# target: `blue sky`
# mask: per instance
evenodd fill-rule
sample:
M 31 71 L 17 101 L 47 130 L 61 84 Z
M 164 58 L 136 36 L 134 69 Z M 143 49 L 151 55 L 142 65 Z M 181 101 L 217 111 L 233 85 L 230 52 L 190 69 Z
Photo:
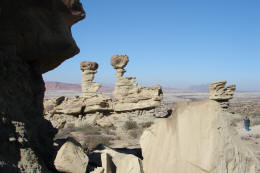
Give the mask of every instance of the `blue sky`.
M 110 64 L 110 57 L 115 54 L 125 54 L 129 55 L 130 61 L 126 69 L 127 71 L 126 76 L 135 76 L 140 84 L 150 86 L 156 84 L 160 84 L 164 87 L 179 88 L 186 88 L 192 85 L 198 85 L 221 80 L 226 80 L 231 84 L 236 84 L 239 90 L 260 90 L 260 12 L 259 8 L 260 4 L 260 0 L 140 0 L 83 0 L 83 5 L 86 11 L 86 18 L 72 27 L 73 35 L 81 51 L 78 55 L 66 61 L 60 66 L 54 70 L 44 74 L 45 81 L 56 81 L 74 83 L 81 83 L 81 72 L 79 68 L 80 61 L 95 61 L 99 63 L 99 69 L 94 80 L 105 85 L 114 85 L 115 79 L 115 71 Z

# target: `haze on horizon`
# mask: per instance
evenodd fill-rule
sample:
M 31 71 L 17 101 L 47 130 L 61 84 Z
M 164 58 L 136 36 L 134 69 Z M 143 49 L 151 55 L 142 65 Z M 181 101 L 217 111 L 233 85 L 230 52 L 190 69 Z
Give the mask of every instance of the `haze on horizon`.
M 126 68 L 127 72 L 125 76 L 136 76 L 138 84 L 152 86 L 150 85 L 158 84 L 168 88 L 187 88 L 192 85 L 197 85 L 206 84 L 220 80 L 227 80 L 229 84 L 236 84 L 238 90 L 247 91 L 260 90 L 260 21 L 259 0 L 215 0 L 211 1 L 205 0 L 185 0 L 179 1 L 165 0 L 161 1 L 155 0 L 124 0 L 109 0 L 111 1 L 84 0 L 83 5 L 87 14 L 86 19 L 72 27 L 74 37 L 81 51 L 78 55 L 66 61 L 59 67 L 43 75 L 45 81 L 55 81 L 71 83 L 81 83 L 81 72 L 79 67 L 80 61 L 96 61 L 99 65 L 98 73 L 96 75 L 95 81 L 106 85 L 113 86 L 115 81 L 115 71 L 110 64 L 110 57 L 115 54 L 127 54 L 131 60 Z

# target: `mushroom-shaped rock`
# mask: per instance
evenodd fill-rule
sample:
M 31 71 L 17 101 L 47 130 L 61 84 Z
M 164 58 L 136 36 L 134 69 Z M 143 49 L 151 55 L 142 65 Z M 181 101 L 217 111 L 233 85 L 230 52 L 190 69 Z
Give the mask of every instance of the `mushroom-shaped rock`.
M 111 65 L 116 69 L 122 69 L 126 66 L 129 61 L 129 59 L 127 55 L 115 55 L 111 57 Z
M 84 61 L 80 63 L 80 68 L 82 71 L 89 70 L 94 71 L 98 69 L 98 64 L 95 62 L 90 62 Z
M 215 82 L 210 84 L 209 88 L 210 94 L 209 92 L 209 97 L 211 100 L 220 101 L 227 101 L 233 98 L 233 97 L 236 87 L 235 85 L 232 85 L 225 87 L 225 83 L 226 85 L 227 81 L 218 81 L 220 82 Z
M 125 77 L 123 76 L 126 71 L 123 69 L 127 64 L 129 60 L 127 55 L 114 55 L 111 59 L 111 64 L 116 70 L 116 84 L 114 92 L 113 90 L 114 110 L 117 112 L 130 111 L 148 109 L 153 109 L 159 106 L 163 97 L 163 93 L 161 87 L 162 86 L 157 85 L 152 88 L 143 87 L 139 86 L 137 82 L 135 77 Z

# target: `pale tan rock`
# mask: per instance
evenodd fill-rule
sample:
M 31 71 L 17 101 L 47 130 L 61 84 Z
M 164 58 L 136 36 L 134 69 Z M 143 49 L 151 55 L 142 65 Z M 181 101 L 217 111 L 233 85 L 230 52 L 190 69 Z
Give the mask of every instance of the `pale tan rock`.
M 218 81 L 220 82 L 211 83 L 209 87 L 209 97 L 211 100 L 222 101 L 227 101 L 233 98 L 233 97 L 236 87 L 235 85 L 232 85 L 225 87 L 225 84 L 228 82 L 226 81 Z
M 80 69 L 83 71 L 87 70 L 91 70 L 94 71 L 98 69 L 98 64 L 95 62 L 90 62 L 84 61 L 80 63 Z
M 101 156 L 102 167 L 104 168 L 104 173 L 115 173 L 116 169 L 116 168 L 112 160 L 112 157 L 107 153 L 102 153 Z
M 190 103 L 179 103 L 174 112 L 170 117 L 159 121 L 146 130 L 143 134 L 140 141 L 143 157 L 143 165 L 145 173 L 207 173 L 222 173 L 226 172 L 231 173 L 255 173 L 258 163 L 255 156 L 249 147 L 243 143 L 238 135 L 230 124 L 230 119 L 232 115 L 224 111 L 216 101 L 207 100 L 203 101 Z
M 111 57 L 111 65 L 116 69 L 121 69 L 125 67 L 129 61 L 129 59 L 127 55 L 115 55 Z
M 59 150 L 56 156 L 54 163 L 56 169 L 61 172 L 70 173 L 85 173 L 88 163 L 89 160 L 87 156 L 80 145 L 76 143 L 71 140 L 70 140 L 65 143 L 62 146 Z
M 116 173 L 144 173 L 142 167 L 142 161 L 140 159 L 133 155 L 130 154 L 125 156 L 121 159 L 120 163 L 117 168 Z
M 127 55 L 116 55 L 111 57 L 111 64 L 116 70 L 116 84 L 115 89 L 113 92 L 113 98 L 114 110 L 118 112 L 123 111 L 141 110 L 144 109 L 154 109 L 154 108 L 159 106 L 161 101 L 163 97 L 162 88 L 158 85 L 157 85 L 152 88 L 143 87 L 139 86 L 135 80 L 137 78 L 133 77 L 123 77 L 124 73 L 127 72 L 123 69 L 127 64 L 128 60 L 129 60 Z
M 97 167 L 95 170 L 90 172 L 91 173 L 105 173 L 104 170 L 105 169 L 101 167 Z
M 94 76 L 96 73 L 98 68 L 98 64 L 95 62 L 89 62 L 83 61 L 85 62 L 81 62 L 80 67 L 82 71 L 82 94 L 84 99 L 85 97 L 84 102 L 85 106 L 84 113 L 89 113 L 99 111 L 112 111 L 113 109 L 112 105 L 112 101 L 110 97 L 103 94 L 101 94 L 97 93 L 101 86 L 100 84 L 93 82 L 94 78 Z

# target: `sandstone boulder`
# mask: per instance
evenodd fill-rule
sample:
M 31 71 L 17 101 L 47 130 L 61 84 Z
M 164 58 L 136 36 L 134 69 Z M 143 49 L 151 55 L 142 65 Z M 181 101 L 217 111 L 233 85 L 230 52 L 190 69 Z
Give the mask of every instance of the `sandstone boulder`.
M 94 151 L 94 152 L 99 153 L 101 153 L 102 167 L 103 167 L 105 172 L 103 173 L 144 173 L 143 171 L 142 162 L 139 158 L 131 154 L 127 154 L 118 152 L 117 151 L 105 146 L 102 146 L 103 149 Z
M 57 170 L 61 172 L 68 173 L 85 173 L 87 169 L 87 167 L 89 160 L 87 156 L 84 152 L 81 146 L 72 140 L 70 140 L 65 143 L 62 146 L 59 150 L 55 159 L 54 164 Z
M 225 84 L 228 82 L 226 81 L 218 81 L 220 82 L 211 83 L 209 87 L 209 92 L 210 90 L 209 97 L 211 100 L 222 101 L 227 101 L 233 98 L 233 97 L 236 87 L 237 86 L 233 85 L 225 87 Z
M 144 172 L 151 173 L 156 173 L 160 172 L 165 173 L 203 173 L 207 172 L 214 173 L 222 173 L 226 172 L 231 173 L 256 173 L 256 167 L 259 166 L 255 156 L 248 146 L 243 143 L 231 125 L 230 118 L 232 115 L 222 109 L 217 101 L 208 100 L 191 103 L 179 103 L 171 116 L 156 123 L 146 130 L 143 134 L 140 141 L 143 155 L 143 162 Z
M 129 61 L 129 59 L 127 55 L 115 55 L 111 57 L 111 65 L 116 69 L 122 69 L 126 66 Z
M 124 156 L 120 162 L 120 164 L 118 165 L 116 173 L 144 173 L 142 167 L 142 161 L 138 158 L 135 156 L 129 154 L 129 155 Z

